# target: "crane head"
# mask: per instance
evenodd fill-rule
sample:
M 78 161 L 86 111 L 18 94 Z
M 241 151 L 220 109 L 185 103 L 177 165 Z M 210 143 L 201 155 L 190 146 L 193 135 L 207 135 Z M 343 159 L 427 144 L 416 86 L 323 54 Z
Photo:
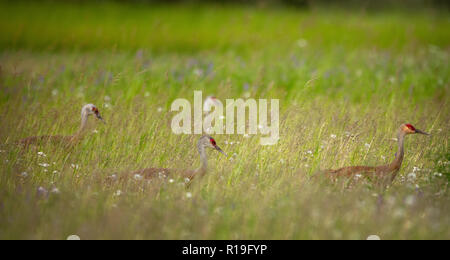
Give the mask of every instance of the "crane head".
M 414 127 L 413 125 L 409 124 L 403 124 L 401 128 L 401 130 L 407 134 L 418 134 L 429 135 L 429 134 L 425 132 Z
M 215 150 L 227 156 L 227 154 L 219 147 L 214 139 L 210 136 L 204 135 L 206 136 L 202 136 L 199 141 L 199 144 L 207 148 L 210 148 Z
M 95 105 L 91 104 L 87 104 L 84 108 L 88 115 L 95 115 L 97 119 L 101 120 L 104 124 L 105 122 L 100 114 L 98 109 Z

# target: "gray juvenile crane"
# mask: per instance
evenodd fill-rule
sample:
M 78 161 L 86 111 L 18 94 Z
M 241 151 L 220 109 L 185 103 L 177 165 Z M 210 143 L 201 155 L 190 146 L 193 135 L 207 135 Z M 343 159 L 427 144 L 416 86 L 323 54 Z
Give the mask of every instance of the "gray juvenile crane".
M 417 134 L 430 135 L 416 128 L 410 124 L 403 124 L 399 127 L 397 136 L 398 140 L 398 150 L 396 154 L 395 159 L 390 163 L 385 165 L 377 166 L 355 166 L 345 167 L 335 170 L 330 169 L 323 172 L 328 176 L 333 179 L 340 177 L 353 177 L 357 175 L 366 176 L 375 179 L 377 183 L 382 184 L 390 184 L 395 178 L 401 166 L 404 156 L 404 139 L 406 135 L 413 134 Z
M 215 140 L 211 136 L 205 135 L 198 140 L 197 145 L 197 149 L 199 153 L 201 162 L 201 166 L 199 168 L 192 170 L 180 169 L 158 168 L 148 168 L 132 172 L 127 174 L 124 174 L 120 177 L 126 177 L 130 175 L 134 176 L 138 175 L 146 179 L 158 177 L 165 177 L 169 175 L 174 173 L 179 175 L 182 177 L 187 178 L 191 180 L 198 175 L 203 176 L 207 172 L 207 168 L 208 164 L 207 161 L 206 148 L 213 149 L 227 156 L 225 152 L 217 145 Z
M 56 135 L 33 136 L 22 139 L 17 143 L 26 147 L 36 144 L 45 143 L 49 143 L 69 145 L 74 144 L 81 140 L 84 135 L 87 124 L 88 118 L 91 115 L 95 115 L 99 120 L 104 121 L 100 114 L 98 109 L 95 105 L 91 104 L 86 104 L 88 105 L 83 106 L 81 112 L 81 124 L 79 130 L 73 135 L 68 136 Z
M 216 106 L 220 105 L 220 101 L 214 96 L 210 95 L 211 96 L 207 96 L 203 104 L 203 112 L 205 113 L 209 113 L 212 107 L 212 106 Z

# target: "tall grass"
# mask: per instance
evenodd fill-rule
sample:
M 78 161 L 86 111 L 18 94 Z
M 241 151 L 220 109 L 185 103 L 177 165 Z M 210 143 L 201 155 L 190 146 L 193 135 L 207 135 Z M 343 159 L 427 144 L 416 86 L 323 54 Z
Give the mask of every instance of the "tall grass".
M 77 234 L 83 239 L 364 239 L 372 233 L 384 239 L 450 239 L 448 182 L 450 169 L 449 143 L 450 111 L 448 107 L 449 75 L 448 56 L 448 18 L 427 13 L 388 13 L 371 14 L 317 11 L 311 12 L 225 7 L 138 7 L 107 4 L 74 6 L 62 4 L 40 6 L 2 3 L 0 51 L 0 116 L 1 126 L 0 181 L 0 239 L 65 239 L 68 235 Z M 199 163 L 195 145 L 198 135 L 174 135 L 170 128 L 170 102 L 179 97 L 193 100 L 193 90 L 203 90 L 204 96 L 213 94 L 221 99 L 245 97 L 280 99 L 280 140 L 276 146 L 259 146 L 259 136 L 219 135 L 213 137 L 230 157 L 209 151 L 210 172 L 187 187 L 182 179 L 142 181 L 131 178 L 127 181 L 111 182 L 110 175 L 147 167 L 195 168 Z M 358 164 L 378 165 L 392 161 L 396 149 L 395 130 L 405 121 L 433 134 L 429 136 L 407 136 L 406 155 L 400 174 L 388 190 L 381 192 L 365 182 L 346 191 L 335 185 L 310 183 L 307 178 L 318 170 Z M 77 130 L 81 106 L 86 103 L 96 103 L 107 122 L 104 126 L 91 117 L 89 134 L 78 146 L 69 149 L 46 145 L 22 151 L 10 143 L 27 136 L 45 134 L 70 134 Z M 48 196 L 37 191 L 39 187 L 46 188 Z

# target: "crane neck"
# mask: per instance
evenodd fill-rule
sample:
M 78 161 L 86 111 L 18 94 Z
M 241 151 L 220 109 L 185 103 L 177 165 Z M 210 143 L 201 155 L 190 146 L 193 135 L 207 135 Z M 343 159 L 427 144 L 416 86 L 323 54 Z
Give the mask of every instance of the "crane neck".
M 75 136 L 81 136 L 85 132 L 87 125 L 88 118 L 88 114 L 86 110 L 83 107 L 81 114 L 81 122 L 79 130 L 76 132 Z
M 196 171 L 201 173 L 202 175 L 206 173 L 208 165 L 206 151 L 205 152 L 205 147 L 202 145 L 200 141 L 199 141 L 197 145 L 197 147 L 200 157 L 201 165 Z
M 404 156 L 404 139 L 406 134 L 402 131 L 399 131 L 397 136 L 398 142 L 398 149 L 395 158 L 391 164 L 390 166 L 395 169 L 399 169 L 402 163 Z

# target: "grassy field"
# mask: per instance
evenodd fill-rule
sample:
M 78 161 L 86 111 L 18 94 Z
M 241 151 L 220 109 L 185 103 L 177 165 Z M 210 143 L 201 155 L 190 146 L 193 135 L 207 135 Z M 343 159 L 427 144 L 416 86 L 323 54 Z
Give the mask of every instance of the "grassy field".
M 103 4 L 25 4 L 0 2 L 0 239 L 64 239 L 73 233 L 84 239 L 365 239 L 373 233 L 384 239 L 450 239 L 450 199 L 448 185 L 450 174 L 449 131 L 450 125 L 449 86 L 450 17 L 448 13 L 429 10 L 412 12 L 398 11 L 371 12 L 336 10 L 297 10 L 227 6 L 159 6 Z M 193 90 L 203 90 L 204 96 L 213 94 L 220 99 L 246 97 L 280 99 L 280 140 L 276 146 L 259 146 L 260 136 L 216 135 L 215 140 L 230 157 L 209 151 L 210 172 L 187 187 L 182 179 L 142 181 L 131 178 L 127 181 L 109 182 L 109 176 L 146 167 L 194 168 L 200 163 L 195 145 L 199 135 L 174 135 L 170 128 L 170 103 L 177 98 L 193 99 Z M 405 160 L 398 177 L 386 191 L 381 192 L 365 182 L 345 190 L 328 183 L 310 183 L 307 177 L 321 169 L 361 164 L 376 165 L 393 160 L 397 145 L 392 139 L 401 123 L 411 123 L 432 136 L 407 136 Z M 90 117 L 89 134 L 74 148 L 45 145 L 23 151 L 12 143 L 27 136 L 46 134 L 73 134 L 79 126 L 81 107 L 87 103 L 97 104 L 107 124 L 102 124 Z M 42 187 L 49 193 L 42 197 Z

